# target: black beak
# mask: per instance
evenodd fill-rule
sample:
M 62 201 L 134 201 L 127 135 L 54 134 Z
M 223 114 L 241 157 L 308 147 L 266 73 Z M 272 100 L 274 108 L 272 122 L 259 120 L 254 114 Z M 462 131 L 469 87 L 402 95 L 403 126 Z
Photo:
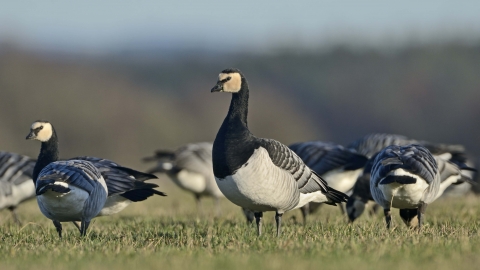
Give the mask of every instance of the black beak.
M 31 140 L 36 138 L 36 136 L 33 130 L 31 131 L 30 132 L 27 136 L 26 138 L 27 140 Z
M 223 84 L 220 82 L 218 83 L 211 89 L 211 93 L 216 92 L 222 92 L 223 90 Z

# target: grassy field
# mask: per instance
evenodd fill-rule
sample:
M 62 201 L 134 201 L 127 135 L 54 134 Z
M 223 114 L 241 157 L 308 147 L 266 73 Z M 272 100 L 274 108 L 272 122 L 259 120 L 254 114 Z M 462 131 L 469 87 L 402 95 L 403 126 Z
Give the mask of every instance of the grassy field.
M 170 195 L 166 198 L 153 198 L 145 202 L 132 205 L 119 215 L 94 219 L 86 238 L 80 238 L 77 229 L 70 224 L 64 224 L 64 239 L 59 239 L 51 222 L 41 215 L 34 200 L 19 207 L 18 212 L 24 224 L 20 226 L 14 225 L 8 211 L 0 211 L 0 270 L 19 269 L 123 269 L 321 269 L 453 269 L 478 269 L 480 265 L 480 198 L 471 196 L 463 198 L 437 201 L 427 209 L 426 226 L 422 232 L 407 229 L 400 220 L 398 213 L 394 210 L 394 226 L 389 232 L 385 229 L 382 213 L 372 218 L 365 216 L 353 225 L 347 225 L 336 208 L 325 206 L 311 218 L 306 227 L 302 225 L 299 211 L 288 212 L 284 217 L 283 237 L 277 239 L 274 235 L 274 213 L 265 214 L 265 234 L 258 239 L 254 226 L 247 225 L 239 209 L 225 200 L 222 206 L 222 215 L 215 217 L 211 201 L 206 200 L 203 214 L 197 214 L 194 199 L 168 184 L 161 188 Z

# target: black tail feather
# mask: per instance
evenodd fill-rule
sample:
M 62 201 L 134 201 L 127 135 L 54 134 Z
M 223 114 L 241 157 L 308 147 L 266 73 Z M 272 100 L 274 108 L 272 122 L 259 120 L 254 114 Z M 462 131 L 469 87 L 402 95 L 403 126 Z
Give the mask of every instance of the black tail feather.
M 401 175 L 390 175 L 386 177 L 379 182 L 380 185 L 384 185 L 396 182 L 396 183 L 403 184 L 415 184 L 417 180 L 414 177 Z
M 327 193 L 325 194 L 326 196 L 329 200 L 328 202 L 325 202 L 326 204 L 335 205 L 338 203 L 347 202 L 349 196 L 343 193 L 328 186 L 327 187 Z

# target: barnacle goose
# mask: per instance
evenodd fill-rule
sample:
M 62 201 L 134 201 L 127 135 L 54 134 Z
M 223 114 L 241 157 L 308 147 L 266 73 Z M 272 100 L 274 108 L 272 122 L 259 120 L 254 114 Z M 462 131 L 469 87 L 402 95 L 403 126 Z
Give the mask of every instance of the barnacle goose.
M 367 163 L 362 174 L 359 177 L 355 185 L 352 193 L 346 205 L 347 214 L 351 223 L 362 214 L 365 208 L 365 204 L 369 201 L 373 201 L 370 190 L 370 174 L 374 159 L 380 150 L 390 145 L 399 145 L 420 144 L 426 147 L 436 159 L 440 158 L 445 160 L 449 160 L 458 164 L 470 164 L 465 153 L 465 148 L 461 145 L 435 143 L 410 139 L 403 135 L 379 133 L 374 133 L 365 136 L 349 144 L 348 147 L 353 149 L 371 158 Z M 471 186 L 468 181 L 460 181 L 448 187 L 444 194 L 449 193 L 464 194 Z M 462 173 L 468 178 L 472 178 L 472 172 L 463 170 Z M 373 211 L 376 211 L 376 205 L 374 205 Z
M 0 209 L 8 208 L 11 212 L 14 220 L 17 224 L 21 224 L 21 223 L 15 211 L 17 206 L 21 203 L 35 197 L 35 187 L 32 180 L 33 169 L 36 161 L 26 156 L 4 151 L 0 151 Z
M 276 211 L 277 237 L 281 232 L 281 218 L 284 212 L 298 208 L 310 202 L 322 202 L 334 205 L 346 201 L 348 196 L 328 186 L 327 182 L 310 169 L 295 153 L 286 146 L 275 140 L 255 137 L 249 130 L 247 124 L 249 89 L 247 81 L 239 69 L 226 69 L 220 73 L 216 84 L 210 92 L 224 92 L 232 94 L 229 111 L 218 132 L 213 145 L 213 170 L 218 186 L 227 199 L 240 206 L 251 210 L 255 213 L 258 235 L 262 233 L 262 216 L 265 211 Z
M 151 183 L 145 183 L 144 181 L 158 178 L 154 175 L 140 172 L 120 165 L 112 161 L 105 159 L 86 156 L 65 160 L 68 161 L 80 161 L 92 164 L 99 171 L 105 182 L 108 192 L 106 200 L 103 206 L 96 216 L 105 216 L 114 214 L 119 212 L 126 208 L 130 203 L 142 201 L 153 195 L 166 196 L 163 192 L 155 190 L 158 185 Z M 47 125 L 53 130 L 53 134 L 51 140 L 56 140 L 55 147 L 57 147 L 56 154 L 58 158 L 58 140 L 55 132 L 51 124 L 46 121 L 37 121 L 36 123 Z M 82 230 L 74 220 L 73 224 L 80 230 Z M 45 144 L 42 141 L 42 150 Z M 48 138 L 45 143 L 49 142 Z
M 427 206 L 439 197 L 447 187 L 454 183 L 461 181 L 472 181 L 464 175 L 461 170 L 473 170 L 463 164 L 458 164 L 439 158 L 435 158 L 426 147 L 415 144 L 402 146 L 391 145 L 385 148 L 377 155 L 372 165 L 370 187 L 373 199 L 384 208 L 384 212 L 387 226 L 390 229 L 391 215 L 390 211 L 391 207 L 400 208 L 400 215 L 408 226 L 416 215 L 417 216 L 419 229 L 422 227 L 424 214 Z
M 292 150 L 302 159 L 304 163 L 324 179 L 325 179 L 329 186 L 339 191 L 350 194 L 353 187 L 358 177 L 362 172 L 363 168 L 368 160 L 367 157 L 358 153 L 354 150 L 333 143 L 317 141 L 311 141 L 292 144 L 288 147 Z M 321 204 L 311 202 L 301 207 L 305 225 L 308 214 L 313 213 Z M 343 213 L 342 205 L 341 209 Z
M 197 206 L 200 210 L 201 204 L 201 197 L 212 197 L 216 200 L 217 210 L 218 212 L 219 202 L 220 198 L 225 197 L 217 185 L 213 174 L 212 163 L 212 150 L 213 144 L 209 142 L 201 142 L 199 143 L 191 143 L 181 147 L 174 151 L 162 150 L 158 150 L 153 157 L 146 157 L 143 161 L 158 161 L 157 165 L 148 171 L 148 173 L 165 173 L 176 185 L 185 190 L 194 194 L 197 202 Z
M 100 172 L 91 162 L 83 160 L 76 160 L 58 161 L 58 139 L 54 128 L 48 121 L 36 121 L 31 125 L 30 132 L 25 139 L 41 141 L 41 150 L 33 171 L 33 179 L 39 207 L 41 211 L 45 216 L 53 221 L 60 238 L 62 237 L 62 227 L 61 222 L 72 222 L 81 221 L 80 234 L 85 236 L 91 220 L 98 215 L 105 204 L 108 192 L 106 184 Z

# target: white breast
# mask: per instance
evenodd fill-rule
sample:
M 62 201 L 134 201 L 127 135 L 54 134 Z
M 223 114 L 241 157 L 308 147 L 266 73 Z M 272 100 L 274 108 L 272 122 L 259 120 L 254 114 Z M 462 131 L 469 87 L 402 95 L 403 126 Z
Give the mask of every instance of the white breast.
M 424 202 L 425 198 L 425 194 L 430 185 L 422 178 L 416 175 L 410 173 L 402 169 L 398 169 L 390 173 L 390 175 L 401 175 L 413 177 L 417 180 L 415 184 L 406 184 L 392 183 L 384 185 L 379 184 L 378 187 L 386 201 L 390 202 L 391 207 L 402 209 L 411 209 L 419 207 L 420 202 Z
M 274 165 L 271 160 L 266 149 L 261 147 L 256 149 L 245 165 L 240 168 L 236 173 L 223 179 L 216 179 L 218 187 L 229 200 L 238 205 L 254 211 L 278 211 L 281 213 L 293 209 L 298 203 L 300 195 L 297 184 L 293 177 L 287 172 Z
M 89 195 L 87 192 L 81 189 L 63 182 L 55 182 L 56 185 L 62 185 L 71 189 L 70 193 L 58 193 L 51 190 L 46 191 L 45 193 L 37 197 L 37 201 L 42 212 L 45 216 L 53 220 L 64 221 L 81 221 L 83 214 L 83 210 L 85 202 L 88 199 Z
M 27 199 L 32 198 L 35 196 L 35 187 L 33 181 L 29 180 L 31 181 L 26 181 L 18 185 L 13 185 L 12 188 L 12 192 L 10 195 L 6 196 L 0 196 L 0 209 L 7 208 L 5 207 L 15 206 Z

